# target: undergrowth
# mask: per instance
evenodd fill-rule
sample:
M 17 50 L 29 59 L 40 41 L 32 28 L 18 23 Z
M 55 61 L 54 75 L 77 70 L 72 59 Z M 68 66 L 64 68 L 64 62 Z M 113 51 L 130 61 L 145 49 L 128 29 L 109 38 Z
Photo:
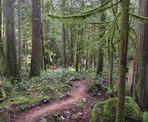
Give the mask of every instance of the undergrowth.
M 14 116 L 15 111 L 17 111 L 29 109 L 37 105 L 38 105 L 49 102 L 52 100 L 57 99 L 59 99 L 65 96 L 67 96 L 67 92 L 71 87 L 71 82 L 77 80 L 78 80 L 86 78 L 88 73 L 84 73 L 84 74 L 72 71 L 69 71 L 64 70 L 60 71 L 51 71 L 43 72 L 40 77 L 36 77 L 29 80 L 22 80 L 22 82 L 17 82 L 13 84 L 10 83 L 12 82 L 7 81 L 3 81 L 2 84 L 2 86 L 6 92 L 7 95 L 7 99 L 6 100 L 1 102 L 0 105 L 0 121 L 4 120 L 8 121 L 12 121 L 11 120 Z

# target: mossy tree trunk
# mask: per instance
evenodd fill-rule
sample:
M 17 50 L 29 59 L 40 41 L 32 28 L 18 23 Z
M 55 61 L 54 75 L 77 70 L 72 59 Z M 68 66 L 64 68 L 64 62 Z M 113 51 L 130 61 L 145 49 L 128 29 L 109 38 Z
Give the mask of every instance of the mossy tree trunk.
M 62 23 L 62 65 L 65 69 L 67 64 L 66 55 L 66 34 L 65 25 L 66 24 Z M 62 0 L 62 6 L 61 4 L 62 8 L 61 7 L 62 10 L 62 14 L 66 13 L 65 12 L 65 0 Z
M 137 58 L 135 66 L 136 66 L 137 72 L 137 77 L 136 81 L 137 85 L 137 92 L 138 102 L 141 108 L 146 109 L 148 109 L 148 22 L 139 22 L 138 25 L 138 47 L 141 59 L 141 62 L 139 66 L 138 58 Z M 148 17 L 148 0 L 140 0 L 139 15 L 141 16 Z
M 72 24 L 70 28 L 70 65 L 74 65 L 74 41 L 75 37 L 73 27 L 74 29 L 74 24 Z
M 16 47 L 14 46 L 16 46 L 15 31 L 15 27 L 14 12 L 14 0 L 6 0 L 5 3 L 5 11 L 6 27 L 6 54 L 7 70 L 7 77 L 12 80 L 18 79 L 19 77 L 19 73 L 17 65 Z
M 81 64 L 82 56 L 82 52 L 83 48 L 82 50 L 83 46 L 83 36 L 84 32 L 83 27 L 83 21 L 79 23 L 77 29 L 78 33 L 76 45 L 76 60 L 75 69 L 77 73 L 80 69 L 81 71 L 82 65 L 81 67 L 82 62 Z M 84 0 L 80 1 L 82 2 L 81 7 L 82 10 L 84 10 Z
M 3 44 L 2 39 L 2 1 L 0 0 L 0 59 L 0 63 L 2 63 L 1 61 L 4 59 L 2 59 L 3 57 L 3 46 L 2 42 Z M 2 64 L 0 64 L 0 65 L 1 65 Z
M 30 77 L 38 76 L 40 75 L 40 71 L 42 62 L 42 54 L 43 56 L 42 49 L 41 33 L 41 1 L 39 0 L 32 0 L 32 53 L 31 62 Z
M 97 70 L 96 75 L 101 74 L 102 74 L 103 70 L 103 52 L 102 45 L 99 45 L 98 50 L 98 57 L 97 66 Z M 100 22 L 104 22 L 105 20 L 105 14 L 106 13 L 102 12 L 100 14 Z M 100 37 L 101 39 L 105 32 L 105 27 L 102 25 L 102 27 L 101 25 L 99 29 L 103 31 L 104 31 L 104 32 L 99 35 L 99 39 Z M 104 2 L 104 0 L 101 0 L 100 3 L 101 4 L 105 3 Z
M 0 1 L 0 66 L 4 65 L 3 62 L 4 57 L 3 48 L 2 35 L 2 4 L 1 0 Z M 3 73 L 3 69 L 1 69 L 2 67 L 0 69 L 0 81 L 2 79 Z
M 117 107 L 116 118 L 116 122 L 125 122 L 124 112 L 125 100 L 125 83 L 126 73 L 127 59 L 127 55 L 128 39 L 129 23 L 129 8 L 130 0 L 122 0 L 121 5 L 121 10 L 122 14 L 121 19 L 121 25 L 120 30 L 121 28 L 120 37 L 120 56 L 119 71 L 118 92 L 118 100 Z
M 2 5 L 1 2 L 2 4 L 1 0 L 0 1 L 0 50 L 1 52 L 2 46 Z M 1 54 L 2 53 L 0 53 L 0 54 Z

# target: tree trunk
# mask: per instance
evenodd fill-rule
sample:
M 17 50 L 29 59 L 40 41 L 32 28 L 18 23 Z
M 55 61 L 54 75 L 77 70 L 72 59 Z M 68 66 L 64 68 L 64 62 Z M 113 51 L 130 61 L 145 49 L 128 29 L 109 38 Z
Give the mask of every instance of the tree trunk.
M 22 24 L 21 13 L 21 0 L 18 0 L 18 48 L 19 58 L 18 63 L 19 71 L 21 71 L 21 65 L 22 55 L 21 57 L 22 53 L 22 27 L 21 29 Z
M 0 0 L 0 63 L 1 65 L 1 61 L 3 60 L 3 48 L 2 35 L 2 1 Z
M 102 45 L 100 46 L 99 44 L 98 51 L 98 57 L 97 70 L 96 75 L 102 74 L 103 70 L 103 52 Z M 104 22 L 105 20 L 105 14 L 106 13 L 102 12 L 100 14 L 100 22 Z M 105 28 L 104 26 L 100 26 L 100 30 L 104 31 L 103 33 L 99 35 L 100 40 L 103 36 L 105 32 Z M 100 4 L 104 4 L 102 3 L 105 1 L 101 0 Z
M 148 33 L 147 35 L 148 29 L 148 22 L 139 22 L 138 25 L 138 47 L 141 58 L 141 62 L 142 61 L 140 65 L 139 64 L 137 59 L 135 67 L 136 65 L 137 67 L 138 72 L 137 81 L 137 92 L 138 102 L 141 108 L 146 109 L 148 109 Z M 148 17 L 148 0 L 141 0 L 140 2 L 139 15 L 141 16 Z
M 15 31 L 14 26 L 15 28 L 14 19 L 14 0 L 6 0 L 5 5 L 5 11 L 6 27 L 6 53 L 7 69 L 7 74 L 8 78 L 12 79 L 10 80 L 18 79 L 19 75 L 17 64 L 16 49 L 15 45 L 16 47 Z
M 121 19 L 121 25 L 120 42 L 120 56 L 119 71 L 118 92 L 118 100 L 117 107 L 116 118 L 116 122 L 125 122 L 124 119 L 125 121 L 124 113 L 125 97 L 125 82 L 126 74 L 127 58 L 127 52 L 128 42 L 128 38 L 129 22 L 129 8 L 130 0 L 122 0 L 121 5 L 122 14 Z
M 32 0 L 32 10 L 33 8 L 32 13 L 32 53 L 31 62 L 30 77 L 37 76 L 41 75 L 40 74 L 41 65 L 42 63 L 41 64 L 42 60 L 42 54 L 43 56 L 42 49 L 41 34 L 41 1 L 39 0 Z
M 62 23 L 62 64 L 65 69 L 66 67 L 66 44 L 65 31 L 65 25 L 66 24 Z
M 66 59 L 66 35 L 65 30 L 66 32 L 65 28 L 65 24 L 63 22 L 62 25 L 62 64 L 65 69 L 66 67 L 66 62 L 67 64 Z M 66 13 L 65 12 L 65 0 L 62 0 L 62 14 Z
M 110 88 L 113 89 L 113 72 L 114 58 L 114 53 L 112 48 L 109 53 L 110 53 L 110 58 L 109 56 L 110 60 L 109 66 L 110 64 L 109 69 L 109 80 Z M 112 39 L 111 41 L 113 41 Z
M 70 41 L 71 39 L 70 44 L 70 65 L 74 65 L 74 39 L 75 37 L 73 29 L 74 24 L 72 24 L 70 28 Z
M 3 50 L 2 37 L 2 7 L 1 0 L 0 1 L 0 67 L 2 68 L 2 64 L 3 66 L 2 62 L 3 64 Z M 3 72 L 3 71 L 4 70 L 0 69 L 0 80 L 2 80 Z

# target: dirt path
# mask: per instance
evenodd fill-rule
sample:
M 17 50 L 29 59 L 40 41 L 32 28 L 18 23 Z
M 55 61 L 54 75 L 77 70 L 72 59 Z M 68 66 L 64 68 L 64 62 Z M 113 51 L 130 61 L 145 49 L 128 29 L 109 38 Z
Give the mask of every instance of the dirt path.
M 88 79 L 81 81 L 77 81 L 73 83 L 73 87 L 71 91 L 70 92 L 70 97 L 68 97 L 58 101 L 54 101 L 53 103 L 49 103 L 49 104 L 36 107 L 28 111 L 21 112 L 17 114 L 16 115 L 15 120 L 14 118 L 14 122 L 38 122 L 38 119 L 42 116 L 48 112 L 49 113 L 55 112 L 59 110 L 61 110 L 68 106 L 73 104 L 74 103 L 78 102 L 83 98 L 87 96 L 87 88 L 88 82 L 89 80 Z

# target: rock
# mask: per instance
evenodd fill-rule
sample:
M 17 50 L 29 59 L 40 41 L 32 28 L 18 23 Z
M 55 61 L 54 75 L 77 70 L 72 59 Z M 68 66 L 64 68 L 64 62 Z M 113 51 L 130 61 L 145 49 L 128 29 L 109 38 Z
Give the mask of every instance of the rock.
M 82 115 L 84 113 L 78 112 L 78 115 Z
M 82 100 L 85 104 L 86 102 L 86 98 L 82 98 Z
M 65 120 L 65 119 L 62 115 L 61 118 L 60 116 L 61 120 Z
M 70 111 L 66 111 L 64 114 L 66 115 L 66 118 L 70 118 Z
M 47 119 L 46 118 L 42 118 L 37 122 L 47 122 Z

